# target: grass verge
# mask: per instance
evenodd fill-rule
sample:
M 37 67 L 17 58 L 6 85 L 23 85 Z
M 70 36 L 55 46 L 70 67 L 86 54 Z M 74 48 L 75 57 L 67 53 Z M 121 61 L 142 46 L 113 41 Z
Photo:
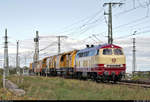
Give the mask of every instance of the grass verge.
M 16 76 L 12 76 L 8 78 L 10 79 L 10 80 L 18 85 L 18 86 L 26 91 L 26 95 L 22 97 L 21 96 L 21 100 L 64 100 L 150 100 L 150 89 L 145 89 L 137 86 L 129 87 L 125 85 L 108 84 L 92 82 L 93 81 L 82 81 L 73 79 L 65 79 L 58 77 L 47 77 L 29 76 L 25 76 L 20 78 Z M 11 99 L 15 100 L 19 98 L 17 97 L 12 97 Z

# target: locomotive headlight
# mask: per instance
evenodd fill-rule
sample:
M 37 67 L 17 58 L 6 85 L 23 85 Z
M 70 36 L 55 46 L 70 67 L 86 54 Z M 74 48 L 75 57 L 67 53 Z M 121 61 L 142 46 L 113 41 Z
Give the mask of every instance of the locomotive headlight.
M 121 64 L 120 67 L 123 67 L 123 64 Z
M 104 63 L 104 67 L 107 67 L 106 63 L 105 65 Z

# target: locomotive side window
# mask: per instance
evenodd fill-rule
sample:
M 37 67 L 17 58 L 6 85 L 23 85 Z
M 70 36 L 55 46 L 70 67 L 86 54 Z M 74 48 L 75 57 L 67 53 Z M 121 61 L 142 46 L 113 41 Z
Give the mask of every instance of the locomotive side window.
M 104 49 L 103 51 L 103 55 L 112 55 L 112 49 Z
M 99 50 L 98 48 L 96 55 L 99 55 Z
M 97 52 L 97 50 L 93 49 L 95 50 L 92 50 L 90 51 L 89 56 L 95 56 Z
M 123 55 L 123 53 L 121 49 L 114 49 L 114 54 L 117 55 Z
M 83 53 L 83 57 L 85 57 L 89 55 L 89 51 Z

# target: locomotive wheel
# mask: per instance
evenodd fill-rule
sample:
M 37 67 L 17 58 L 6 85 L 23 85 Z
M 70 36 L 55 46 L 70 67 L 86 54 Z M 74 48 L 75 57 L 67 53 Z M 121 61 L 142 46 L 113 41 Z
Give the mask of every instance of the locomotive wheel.
M 80 81 L 82 78 L 82 74 L 81 73 L 77 73 L 77 77 Z
M 82 80 L 82 76 L 80 75 L 79 74 L 78 79 Z
M 64 78 L 68 78 L 67 72 L 64 71 L 62 74 L 62 75 Z
M 117 80 L 114 80 L 113 83 L 116 84 Z
M 78 79 L 78 73 L 76 73 L 72 76 L 76 79 Z
M 55 70 L 54 75 L 55 76 L 57 76 L 57 72 Z
M 96 77 L 96 82 L 99 83 L 103 81 L 98 77 Z
M 95 81 L 95 78 L 92 74 L 91 79 L 93 81 Z
M 73 80 L 75 78 L 74 75 L 70 75 L 70 76 Z
M 83 77 L 80 79 L 86 81 L 88 78 L 87 77 Z
M 97 79 L 97 75 L 93 73 L 90 78 L 91 78 L 92 81 L 96 81 Z
M 101 80 L 97 78 L 96 81 L 98 83 L 102 82 L 101 81 Z

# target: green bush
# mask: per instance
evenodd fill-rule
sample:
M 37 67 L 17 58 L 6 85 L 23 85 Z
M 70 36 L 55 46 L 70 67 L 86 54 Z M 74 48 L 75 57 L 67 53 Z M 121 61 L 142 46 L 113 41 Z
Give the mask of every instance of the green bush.
M 0 75 L 3 75 L 3 69 L 0 69 Z
M 136 75 L 137 76 L 134 76 L 133 75 L 132 80 L 139 80 L 140 78 L 140 77 Z
M 149 75 L 142 75 L 136 74 L 136 75 L 131 77 L 131 80 L 148 80 L 149 79 Z
M 16 70 L 18 69 L 15 68 L 10 70 L 9 71 L 9 72 L 12 76 L 12 74 L 16 74 Z
M 4 70 L 0 69 L 0 88 L 2 88 L 2 79 L 3 71 Z
M 0 75 L 0 88 L 2 88 L 2 75 Z

